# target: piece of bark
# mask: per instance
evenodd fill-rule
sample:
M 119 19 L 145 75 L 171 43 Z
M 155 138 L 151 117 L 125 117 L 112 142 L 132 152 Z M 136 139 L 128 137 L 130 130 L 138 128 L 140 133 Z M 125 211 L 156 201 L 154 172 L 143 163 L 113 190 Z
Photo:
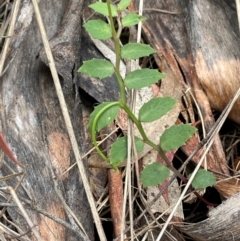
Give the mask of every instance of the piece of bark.
M 23 188 L 19 190 L 18 195 L 33 203 L 40 208 L 70 223 L 77 230 L 81 231 L 69 214 L 64 210 L 64 206 L 58 196 L 58 192 L 64 197 L 65 201 L 75 214 L 84 227 L 90 240 L 94 240 L 94 227 L 91 213 L 77 167 L 73 168 L 67 175 L 61 176 L 65 169 L 75 162 L 63 119 L 49 69 L 38 57 L 39 52 L 42 47 L 42 43 L 30 1 L 25 1 L 22 5 L 15 29 L 19 33 L 13 36 L 6 63 L 7 68 L 1 80 L 1 119 L 3 126 L 3 133 L 18 159 L 26 166 L 26 176 L 23 181 Z M 29 215 L 41 234 L 43 240 L 79 240 L 79 236 L 57 223 L 30 210 Z M 40 0 L 40 9 L 49 39 L 57 33 L 61 25 L 61 20 L 70 1 Z M 65 97 L 69 108 L 80 151 L 85 152 L 84 148 L 85 144 L 80 101 L 78 96 L 73 93 Z M 24 232 L 28 232 L 28 227 L 16 210 L 9 208 L 8 212 L 16 224 Z M 1 169 L 2 175 L 10 174 L 7 166 L 3 165 Z M 5 162 L 15 170 L 19 169 L 5 157 Z M 78 59 L 80 53 L 76 52 L 72 59 Z M 8 185 L 15 185 L 15 181 L 8 181 Z M 54 182 L 58 184 L 57 191 L 54 186 Z M 32 240 L 31 233 L 27 233 L 28 237 Z M 75 66 L 80 66 L 80 62 L 75 62 Z M 56 180 L 52 180 L 55 174 Z
M 122 221 L 123 201 L 123 191 L 122 174 L 120 170 L 109 169 L 108 172 L 109 192 L 109 198 L 111 213 L 114 229 L 115 238 L 121 234 Z
M 114 170 L 113 168 L 109 168 L 111 169 L 108 169 L 108 179 L 109 199 L 110 207 L 113 226 L 115 238 L 121 234 L 122 226 L 122 222 L 125 226 L 125 222 L 122 221 L 123 217 L 123 190 L 122 173 L 120 169 Z M 117 136 L 114 132 L 114 134 L 104 142 L 102 146 L 104 147 L 108 156 L 110 155 L 110 148 L 113 143 L 117 140 Z M 112 132 L 116 127 L 114 123 L 112 123 L 105 131 L 101 131 L 105 134 L 108 134 Z
M 233 196 L 224 202 L 220 205 L 209 212 L 209 218 L 205 220 L 195 224 L 177 225 L 179 229 L 187 234 L 191 237 L 196 241 L 203 241 L 207 240 L 214 241 L 224 240 L 225 241 L 240 240 L 240 226 L 239 222 L 240 202 L 239 204 L 240 193 L 238 193 Z
M 78 85 L 98 102 L 101 103 L 105 101 L 115 101 L 119 99 L 119 88 L 116 80 L 114 76 L 105 78 L 104 79 L 100 81 L 99 79 L 91 77 L 85 74 L 82 74 L 78 73 L 79 77 Z M 91 59 L 94 58 L 104 59 L 105 58 L 97 49 L 91 39 L 85 31 L 83 28 L 82 39 L 81 58 L 81 63 L 83 62 L 82 61 L 86 61 Z
M 239 87 L 240 82 L 238 77 L 240 73 L 239 64 L 240 50 L 239 41 L 240 35 L 239 31 L 237 14 L 234 0 L 224 0 L 218 1 L 198 0 L 196 1 L 178 1 L 183 8 L 188 30 L 189 36 L 191 43 L 191 47 L 194 58 L 197 74 L 200 82 L 210 101 L 211 107 L 219 111 L 222 111 Z M 240 124 L 240 118 L 238 114 L 240 106 L 240 100 L 238 100 L 234 106 L 229 116 L 229 117 Z
M 223 175 L 218 173 L 214 173 L 214 177 L 215 176 L 217 181 L 218 181 L 214 186 L 222 196 L 226 199 L 227 199 L 236 194 L 240 192 L 240 182 L 239 178 L 235 178 L 228 176 Z

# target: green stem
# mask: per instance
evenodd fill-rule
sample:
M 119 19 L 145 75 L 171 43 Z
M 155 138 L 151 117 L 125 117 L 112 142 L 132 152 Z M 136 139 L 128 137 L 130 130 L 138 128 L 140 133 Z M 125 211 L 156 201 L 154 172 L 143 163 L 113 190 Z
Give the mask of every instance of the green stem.
M 146 134 L 144 130 L 143 129 L 142 124 L 132 112 L 128 106 L 126 104 L 122 103 L 121 102 L 121 106 L 126 112 L 130 118 L 134 123 L 137 127 L 144 141 L 147 141 L 148 139 Z
M 141 123 L 132 112 L 126 104 L 122 105 L 121 103 L 121 107 L 125 110 L 128 115 L 136 125 L 142 137 L 144 142 L 153 148 L 158 151 L 159 155 L 162 157 L 169 169 L 171 169 L 178 177 L 184 181 L 188 180 L 179 172 L 179 171 L 174 168 L 166 156 L 164 152 L 160 146 L 153 143 L 147 136 L 143 128 Z
M 117 35 L 114 25 L 113 16 L 112 18 L 112 13 L 110 5 L 110 0 L 107 0 L 107 4 L 109 15 L 110 23 L 112 31 L 112 35 L 114 42 L 116 57 L 115 69 L 115 73 L 120 90 L 120 95 L 121 101 L 122 103 L 126 103 L 126 97 L 125 88 L 122 77 L 121 78 L 120 71 L 121 51 L 121 49 L 118 36 Z
M 154 148 L 157 147 L 154 143 L 149 140 L 143 128 L 141 123 L 136 117 L 130 109 L 126 104 L 122 104 L 121 102 L 120 108 L 121 107 L 125 110 L 128 115 L 132 120 L 137 127 L 142 137 L 144 142 L 148 144 Z
M 97 123 L 102 114 L 112 107 L 116 106 L 120 106 L 120 102 L 110 102 L 112 103 L 108 103 L 110 104 L 106 106 L 101 109 L 97 114 L 93 121 L 92 127 L 91 130 L 92 140 L 95 148 L 98 153 L 105 161 L 109 162 L 109 160 L 103 153 L 98 146 L 96 138 L 97 127 Z

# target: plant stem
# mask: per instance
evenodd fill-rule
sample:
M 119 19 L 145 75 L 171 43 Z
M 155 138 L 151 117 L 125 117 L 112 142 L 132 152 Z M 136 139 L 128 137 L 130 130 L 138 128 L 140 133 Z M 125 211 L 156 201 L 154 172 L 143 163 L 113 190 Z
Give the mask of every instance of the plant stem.
M 128 115 L 136 125 L 142 137 L 144 142 L 158 151 L 159 155 L 162 157 L 166 164 L 168 168 L 176 174 L 182 181 L 186 183 L 187 181 L 187 180 L 179 171 L 174 168 L 166 156 L 164 152 L 160 146 L 153 143 L 147 136 L 143 128 L 141 123 L 132 112 L 126 104 L 122 105 L 122 102 L 120 106 L 121 107 L 125 110 Z
M 123 80 L 120 74 L 120 67 L 121 53 L 121 49 L 118 36 L 117 35 L 114 25 L 111 8 L 110 4 L 110 0 L 107 0 L 107 5 L 109 14 L 109 18 L 112 31 L 112 37 L 114 41 L 115 50 L 116 58 L 115 69 L 115 73 L 120 90 L 120 95 L 121 101 L 124 105 L 126 102 L 126 98 L 125 87 L 123 83 Z
M 188 181 L 188 179 L 181 174 L 178 170 L 174 168 L 168 159 L 164 152 L 160 146 L 155 144 L 147 137 L 145 132 L 143 128 L 141 123 L 132 112 L 127 105 L 123 105 L 123 106 L 120 105 L 126 112 L 128 115 L 136 125 L 143 139 L 143 141 L 154 149 L 158 151 L 159 155 L 162 157 L 166 164 L 169 169 L 185 183 L 189 182 Z M 212 204 L 210 203 L 202 197 L 195 191 L 194 192 L 194 193 L 198 198 L 209 206 L 215 206 L 215 204 Z M 192 187 L 191 185 L 191 189 L 194 190 L 196 190 Z
M 136 117 L 130 109 L 126 104 L 121 103 L 120 107 L 121 107 L 125 110 L 128 115 L 136 125 L 144 141 L 148 140 L 148 139 L 144 130 L 141 123 Z
M 103 159 L 109 163 L 110 162 L 109 160 L 103 153 L 98 146 L 96 138 L 96 135 L 97 123 L 102 114 L 108 110 L 110 108 L 116 106 L 120 106 L 120 102 L 110 102 L 112 103 L 108 103 L 110 104 L 106 106 L 101 109 L 97 114 L 93 121 L 92 127 L 91 130 L 92 140 L 95 148 L 98 153 Z
M 181 173 L 174 168 L 166 156 L 164 152 L 160 146 L 153 143 L 147 136 L 143 128 L 141 123 L 135 116 L 130 109 L 126 104 L 126 100 L 125 87 L 122 78 L 120 74 L 120 70 L 121 50 L 119 41 L 119 37 L 116 32 L 114 25 L 111 8 L 110 4 L 110 0 L 107 0 L 107 4 L 109 15 L 110 23 L 112 31 L 112 35 L 114 42 L 116 57 L 115 70 L 115 74 L 119 85 L 120 91 L 120 99 L 121 97 L 120 104 L 118 101 L 118 105 L 124 109 L 128 115 L 136 125 L 142 137 L 144 142 L 152 147 L 156 150 L 157 150 L 160 155 L 164 160 L 166 164 L 182 181 L 186 182 L 187 180 Z M 96 125 L 92 130 L 92 136 L 94 136 L 95 140 L 93 140 L 96 148 L 98 152 L 104 160 L 108 161 L 109 162 L 107 158 L 101 151 L 98 147 L 96 141 L 95 131 Z M 96 120 L 98 115 L 97 115 L 94 121 L 95 125 L 97 122 Z M 105 111 L 109 108 L 104 108 Z M 101 116 L 99 115 L 98 119 Z

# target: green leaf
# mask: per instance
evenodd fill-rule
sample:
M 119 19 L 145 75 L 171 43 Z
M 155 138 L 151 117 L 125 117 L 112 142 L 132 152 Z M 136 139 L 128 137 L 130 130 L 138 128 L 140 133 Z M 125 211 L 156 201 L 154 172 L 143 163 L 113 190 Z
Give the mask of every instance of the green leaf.
M 165 130 L 160 139 L 160 144 L 163 150 L 167 151 L 174 150 L 180 147 L 185 144 L 186 141 L 195 133 L 197 129 L 188 124 L 182 124 L 178 125 L 175 125 Z
M 127 157 L 127 136 L 125 136 L 117 139 L 116 142 L 113 143 L 112 146 L 110 153 L 110 164 L 115 168 L 117 168 Z M 144 147 L 144 142 L 139 138 L 134 136 L 137 153 L 142 151 Z
M 112 37 L 112 33 L 111 26 L 103 21 L 101 20 L 90 20 L 83 25 L 86 30 L 93 38 L 98 39 L 104 40 L 108 39 Z
M 216 183 L 216 179 L 212 172 L 207 171 L 207 170 L 202 169 L 198 171 L 194 178 L 192 182 L 192 186 L 196 189 L 205 189 L 207 187 L 212 186 Z
M 144 187 L 151 186 L 155 186 L 164 182 L 168 177 L 170 172 L 168 168 L 162 164 L 157 162 L 155 162 L 146 166 L 146 168 L 142 171 L 140 179 L 143 184 Z
M 107 8 L 107 3 L 97 2 L 88 6 L 93 9 L 96 12 L 101 14 L 105 16 L 109 16 L 108 7 Z M 113 18 L 114 17 L 118 16 L 117 10 L 116 6 L 115 6 L 111 4 L 110 5 Z
M 79 68 L 78 72 L 85 73 L 92 77 L 96 77 L 100 79 L 102 79 L 112 75 L 114 72 L 114 67 L 112 63 L 104 59 L 91 59 L 93 60 L 83 61 L 83 65 Z
M 124 27 L 128 27 L 133 26 L 137 24 L 141 21 L 145 21 L 146 19 L 147 18 L 136 14 L 131 13 L 127 15 L 122 19 L 122 26 Z
M 122 58 L 129 59 L 137 59 L 141 57 L 148 56 L 153 53 L 155 53 L 155 50 L 148 45 L 147 44 L 135 43 L 129 43 L 125 45 L 124 45 L 121 50 L 121 54 Z
M 156 98 L 152 99 L 143 105 L 139 111 L 139 120 L 142 122 L 151 122 L 159 119 L 163 116 L 169 111 L 171 110 L 176 103 L 177 102 L 176 99 L 174 99 L 170 97 L 158 97 L 160 98 Z
M 141 89 L 142 87 L 146 87 L 151 85 L 152 84 L 157 82 L 161 79 L 165 77 L 164 75 L 157 70 L 151 69 L 139 69 L 129 73 L 126 77 L 124 81 L 126 87 L 132 89 Z
M 120 107 L 118 106 L 114 106 L 110 108 L 102 114 L 97 123 L 97 125 L 96 130 L 99 131 L 105 127 L 109 126 L 117 116 L 120 109 Z M 94 120 L 96 116 L 102 109 L 103 108 L 110 104 L 114 103 L 112 102 L 103 102 L 95 108 L 93 112 L 91 113 L 89 122 L 88 126 L 90 129 L 91 130 L 93 123 Z
M 118 5 L 119 6 L 117 6 L 120 11 L 123 11 L 124 10 L 130 5 L 131 1 L 132 0 L 121 0 Z

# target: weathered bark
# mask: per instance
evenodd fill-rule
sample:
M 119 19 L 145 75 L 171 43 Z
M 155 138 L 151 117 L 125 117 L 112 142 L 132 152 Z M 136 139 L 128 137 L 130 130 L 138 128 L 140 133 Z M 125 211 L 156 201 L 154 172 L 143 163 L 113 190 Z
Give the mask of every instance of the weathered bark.
M 1 114 L 2 130 L 4 135 L 14 151 L 17 157 L 26 166 L 26 176 L 18 193 L 20 197 L 26 199 L 34 206 L 67 222 L 80 234 L 80 229 L 69 213 L 64 210 L 64 206 L 58 195 L 62 196 L 65 201 L 82 224 L 87 233 L 90 240 L 94 240 L 94 227 L 91 213 L 79 173 L 76 166 L 63 176 L 61 174 L 75 162 L 53 83 L 49 69 L 39 57 L 39 52 L 42 48 L 42 42 L 33 11 L 31 1 L 23 1 L 16 25 L 16 34 L 13 38 L 5 65 L 7 69 L 1 79 Z M 80 150 L 85 153 L 85 142 L 81 103 L 78 93 L 78 88 L 74 89 L 74 81 L 72 71 L 77 76 L 76 71 L 80 64 L 81 5 L 74 13 L 78 15 L 79 23 L 79 28 L 74 32 L 79 41 L 74 43 L 77 48 L 67 56 L 72 58 L 71 69 L 66 69 L 62 76 L 65 96 L 69 109 Z M 38 229 L 43 240 L 85 240 L 81 236 L 44 216 L 39 214 L 35 211 L 28 210 L 28 214 Z M 56 35 L 63 24 L 64 12 L 69 11 L 68 6 L 71 2 L 66 0 L 61 1 L 55 0 L 41 0 L 40 9 L 49 39 Z M 23 232 L 27 232 L 29 228 L 15 209 L 9 208 L 9 212 L 17 225 L 21 228 Z M 5 157 L 5 161 L 1 168 L 2 176 L 10 173 L 7 163 L 15 172 L 19 169 Z M 8 185 L 15 185 L 16 181 L 12 180 Z M 29 233 L 30 240 L 35 240 Z M 78 1 L 80 6 L 82 1 Z
M 235 1 L 231 0 L 211 1 L 205 0 L 203 1 L 200 0 L 196 1 L 178 1 L 183 9 L 191 44 L 191 48 L 198 77 L 201 84 L 209 99 L 211 106 L 218 111 L 222 111 L 239 87 L 239 76 L 240 72 L 239 63 L 240 53 L 239 40 L 240 36 L 236 10 Z M 228 116 L 235 121 L 240 123 L 239 111 L 240 105 L 239 99 Z
M 180 230 L 186 233 L 191 237 L 192 237 L 194 241 L 203 241 L 207 240 L 212 241 L 217 241 L 222 240 L 226 241 L 239 240 L 240 236 L 239 227 L 240 229 L 239 220 L 239 213 L 240 207 L 239 202 L 240 194 L 238 193 L 233 196 L 216 208 L 209 212 L 209 218 L 199 223 L 193 224 L 187 224 L 184 226 L 179 227 Z

